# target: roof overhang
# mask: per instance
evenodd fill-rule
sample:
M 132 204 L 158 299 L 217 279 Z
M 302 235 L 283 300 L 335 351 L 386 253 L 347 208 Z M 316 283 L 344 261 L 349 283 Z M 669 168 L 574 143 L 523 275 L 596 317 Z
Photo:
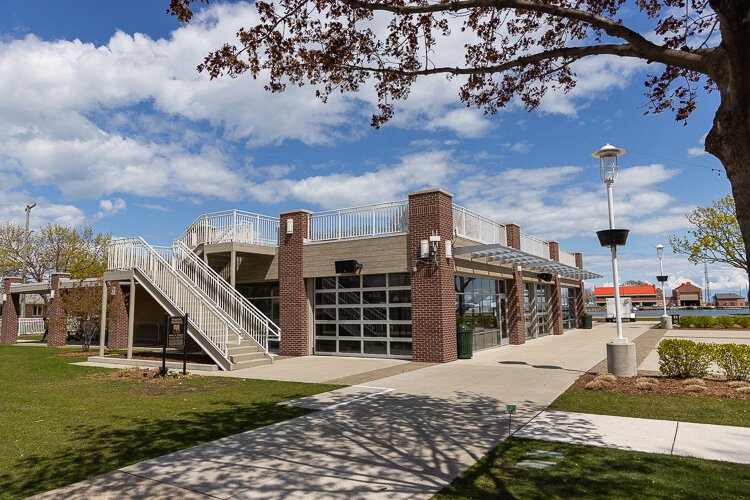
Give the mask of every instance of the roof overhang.
M 499 244 L 487 244 L 483 245 L 461 247 L 454 249 L 454 255 L 469 255 L 473 258 L 484 258 L 488 262 L 516 266 L 520 266 L 524 269 L 531 269 L 544 273 L 548 273 L 571 279 L 582 280 L 601 278 L 601 275 L 567 265 Z

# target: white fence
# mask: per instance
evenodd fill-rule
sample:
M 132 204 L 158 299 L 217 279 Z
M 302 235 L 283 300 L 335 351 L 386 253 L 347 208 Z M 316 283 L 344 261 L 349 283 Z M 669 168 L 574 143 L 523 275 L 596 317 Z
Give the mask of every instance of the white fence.
M 550 260 L 549 243 L 533 236 L 521 232 L 521 250 L 527 253 L 548 259 Z
M 179 239 L 183 243 L 188 247 L 193 248 L 202 243 L 209 244 L 234 242 L 264 246 L 278 246 L 279 219 L 273 217 L 237 210 L 226 211 L 204 214 L 197 218 Z
M 408 200 L 363 206 L 317 213 L 310 215 L 308 223 L 308 242 L 332 241 L 404 234 L 408 232 Z
M 507 239 L 506 226 L 490 219 L 475 213 L 454 203 L 453 208 L 453 225 L 456 236 L 465 238 L 487 244 L 494 244 L 498 243 L 507 246 Z
M 18 336 L 30 335 L 34 335 L 43 334 L 45 331 L 44 318 L 18 318 Z
M 576 267 L 576 261 L 575 256 L 573 253 L 560 249 L 559 252 L 559 259 L 560 263 L 573 267 Z

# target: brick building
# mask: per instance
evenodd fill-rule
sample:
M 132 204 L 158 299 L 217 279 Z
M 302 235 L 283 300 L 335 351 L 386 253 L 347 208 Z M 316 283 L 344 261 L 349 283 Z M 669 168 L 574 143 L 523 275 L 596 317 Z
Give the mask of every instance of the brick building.
M 164 314 L 177 315 L 189 314 L 188 332 L 195 345 L 209 355 L 224 370 L 272 361 L 272 351 L 289 356 L 322 355 L 391 357 L 443 363 L 457 359 L 456 326 L 460 323 L 472 327 L 475 349 L 522 343 L 544 335 L 557 334 L 578 326 L 583 314 L 583 280 L 599 277 L 583 269 L 583 255 L 560 249 L 558 244 L 523 233 L 518 225 L 498 223 L 454 204 L 451 194 L 437 188 L 410 193 L 407 200 L 324 212 L 292 210 L 273 217 L 234 210 L 200 216 L 171 247 L 155 248 L 139 238 L 115 239 L 110 246 L 106 280 L 128 295 L 122 309 L 127 329 L 127 350 L 163 339 Z
M 744 307 L 748 304 L 745 298 L 735 293 L 718 293 L 714 295 L 714 306 L 719 307 Z
M 652 285 L 645 285 L 641 286 L 620 286 L 620 294 L 623 298 L 627 297 L 631 298 L 631 304 L 641 307 L 651 307 L 661 304 L 661 298 L 658 294 L 656 286 Z M 594 292 L 597 306 L 606 306 L 606 299 L 614 297 L 614 287 L 595 287 Z
M 671 307 L 685 307 L 700 306 L 702 303 L 702 289 L 699 287 L 689 282 L 686 282 L 675 288 L 672 293 L 672 297 L 670 303 Z

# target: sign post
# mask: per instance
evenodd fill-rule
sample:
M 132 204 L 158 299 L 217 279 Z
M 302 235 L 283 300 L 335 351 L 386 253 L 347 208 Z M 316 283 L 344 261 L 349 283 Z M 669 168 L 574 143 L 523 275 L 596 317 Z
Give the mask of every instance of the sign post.
M 162 355 L 162 366 L 159 374 L 163 377 L 167 375 L 166 360 L 166 354 L 168 343 L 169 336 L 170 318 L 169 314 L 165 314 L 164 337 Z
M 511 434 L 511 430 L 512 416 L 516 411 L 516 405 L 512 404 L 506 404 L 506 412 L 509 416 L 509 417 L 508 435 L 510 439 Z

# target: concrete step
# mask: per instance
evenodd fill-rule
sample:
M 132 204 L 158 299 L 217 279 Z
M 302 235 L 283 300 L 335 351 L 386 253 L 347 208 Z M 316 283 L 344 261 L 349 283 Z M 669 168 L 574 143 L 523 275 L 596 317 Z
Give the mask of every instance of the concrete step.
M 256 344 L 243 344 L 239 346 L 228 347 L 228 352 L 230 356 L 253 353 L 263 353 L 262 349 Z
M 247 361 L 251 361 L 259 359 L 268 359 L 263 352 L 259 353 L 251 353 L 236 355 L 231 355 L 230 358 L 233 363 L 241 363 Z
M 239 363 L 233 363 L 231 369 L 232 370 L 237 370 L 246 368 L 250 368 L 256 366 L 260 366 L 270 364 L 272 363 L 271 359 L 267 357 L 263 357 L 262 359 L 258 359 L 251 361 L 246 361 Z

